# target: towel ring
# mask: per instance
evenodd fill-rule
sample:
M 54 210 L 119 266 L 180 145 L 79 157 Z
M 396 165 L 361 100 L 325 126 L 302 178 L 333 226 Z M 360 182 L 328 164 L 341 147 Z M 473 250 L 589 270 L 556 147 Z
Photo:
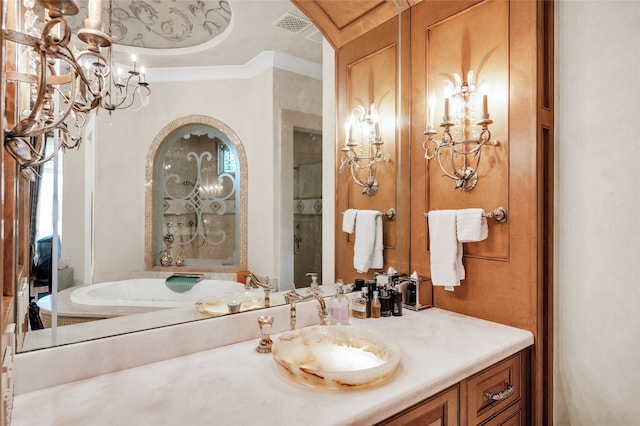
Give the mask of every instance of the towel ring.
M 498 223 L 503 223 L 507 222 L 507 210 L 503 207 L 498 207 L 491 212 L 487 213 L 483 213 L 483 216 L 494 220 Z M 424 213 L 423 216 L 428 219 L 428 213 Z

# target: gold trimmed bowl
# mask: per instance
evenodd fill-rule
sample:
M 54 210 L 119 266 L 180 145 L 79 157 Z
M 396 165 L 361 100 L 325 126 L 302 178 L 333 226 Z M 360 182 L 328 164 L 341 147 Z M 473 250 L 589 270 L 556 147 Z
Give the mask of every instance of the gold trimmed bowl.
M 389 336 L 373 330 L 341 325 L 317 325 L 287 332 L 274 339 L 272 347 L 272 354 L 281 371 L 294 382 L 317 387 L 332 389 L 357 389 L 380 383 L 392 375 L 400 362 L 400 352 L 398 346 Z

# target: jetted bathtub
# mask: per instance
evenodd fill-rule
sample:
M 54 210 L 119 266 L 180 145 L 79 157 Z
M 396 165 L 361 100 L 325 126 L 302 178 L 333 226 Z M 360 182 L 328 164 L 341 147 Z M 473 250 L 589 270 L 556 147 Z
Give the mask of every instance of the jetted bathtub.
M 121 281 L 108 282 L 79 287 L 71 292 L 70 298 L 73 303 L 84 305 L 99 306 L 124 306 L 169 308 L 185 306 L 193 306 L 195 302 L 205 297 L 233 293 L 244 292 L 244 284 L 233 281 L 204 279 L 194 285 L 191 289 L 184 292 L 176 292 L 165 286 L 165 279 L 130 279 Z
M 252 299 L 263 299 L 263 291 L 259 289 L 245 290 L 244 284 L 226 280 L 205 279 L 193 285 L 192 289 L 182 292 L 176 292 L 167 287 L 164 278 L 139 278 L 93 284 L 69 288 L 58 293 L 57 325 L 67 325 L 122 316 L 176 308 L 187 309 L 183 315 L 196 319 L 204 317 L 195 310 L 196 301 L 205 298 L 232 294 L 236 294 L 245 296 L 250 294 Z M 38 299 L 37 303 L 40 308 L 40 315 L 46 329 L 51 326 L 51 295 Z

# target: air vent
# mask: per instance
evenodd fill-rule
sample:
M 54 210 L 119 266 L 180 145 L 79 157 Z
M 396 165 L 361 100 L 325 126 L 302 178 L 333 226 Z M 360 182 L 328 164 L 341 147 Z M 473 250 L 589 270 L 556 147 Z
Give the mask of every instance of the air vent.
M 308 28 L 312 25 L 310 21 L 304 18 L 299 17 L 289 13 L 287 13 L 274 22 L 273 25 L 275 27 L 280 28 L 288 31 L 294 33 L 298 34 Z

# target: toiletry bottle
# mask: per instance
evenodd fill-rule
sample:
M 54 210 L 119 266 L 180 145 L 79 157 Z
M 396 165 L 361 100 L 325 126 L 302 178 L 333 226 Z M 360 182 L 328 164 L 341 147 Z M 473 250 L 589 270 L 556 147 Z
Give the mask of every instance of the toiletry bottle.
M 344 294 L 343 281 L 339 279 L 337 280 L 338 288 L 336 289 L 336 293 L 332 298 L 330 304 L 330 318 L 329 323 L 332 324 L 349 325 L 349 310 L 350 302 L 349 297 Z
M 365 314 L 366 312 L 366 318 L 370 318 L 371 316 L 371 296 L 368 292 L 368 289 L 365 285 L 362 290 L 362 294 L 366 301 L 366 309 Z
M 407 285 L 407 305 L 414 306 L 416 305 L 416 285 L 414 281 L 410 280 Z
M 379 318 L 381 314 L 381 308 L 380 301 L 378 297 L 378 291 L 374 291 L 373 294 L 373 298 L 371 302 L 371 317 L 374 318 Z
M 403 302 L 402 296 L 403 296 L 401 291 L 399 291 L 395 286 L 392 290 L 392 315 L 395 316 L 402 316 L 402 300 Z
M 354 280 L 354 291 L 361 291 L 365 283 L 364 279 L 358 278 Z
M 390 317 L 392 314 L 392 301 L 390 291 L 387 285 L 386 285 L 381 289 L 379 298 L 381 307 L 380 317 Z
M 368 295 L 371 299 L 373 296 L 373 292 L 378 290 L 377 283 L 375 280 L 369 280 L 367 283 L 368 293 Z
M 354 318 L 365 319 L 367 318 L 367 299 L 365 295 L 363 290 L 360 295 L 354 298 L 351 307 L 351 314 Z

